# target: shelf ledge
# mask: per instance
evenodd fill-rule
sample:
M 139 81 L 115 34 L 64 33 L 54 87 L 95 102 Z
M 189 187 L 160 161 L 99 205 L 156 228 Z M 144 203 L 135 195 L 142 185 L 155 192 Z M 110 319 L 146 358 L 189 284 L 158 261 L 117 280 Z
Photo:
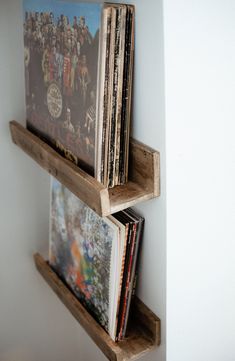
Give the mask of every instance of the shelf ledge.
M 70 161 L 64 158 L 51 147 L 20 124 L 15 121 L 10 121 L 10 128 L 12 141 L 39 164 L 43 168 L 56 178 L 91 208 L 101 216 L 106 216 L 134 205 L 140 202 L 151 199 L 160 195 L 160 153 L 134 139 L 130 139 L 129 181 L 125 185 L 107 189 L 93 177 L 88 174 Z
M 130 319 L 130 325 L 127 338 L 124 340 L 116 343 L 112 341 L 110 337 L 98 323 L 94 319 L 69 289 L 61 280 L 39 253 L 35 253 L 34 258 L 36 267 L 44 279 L 57 295 L 67 308 L 77 320 L 100 349 L 110 361 L 119 361 L 136 360 L 151 350 L 157 345 L 160 345 L 160 319 L 141 301 L 136 296 L 134 299 L 132 313 L 134 315 L 133 319 Z

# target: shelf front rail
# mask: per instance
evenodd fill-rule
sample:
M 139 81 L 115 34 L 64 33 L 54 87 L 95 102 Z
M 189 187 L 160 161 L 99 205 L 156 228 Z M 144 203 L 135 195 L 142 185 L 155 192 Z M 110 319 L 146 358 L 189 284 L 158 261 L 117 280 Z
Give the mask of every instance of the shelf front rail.
M 132 309 L 132 317 L 130 320 L 130 328 L 128 325 L 128 334 L 125 340 L 115 343 L 99 324 L 94 319 L 69 289 L 51 268 L 48 263 L 40 254 L 36 253 L 34 259 L 36 267 L 45 280 L 72 314 L 86 331 L 100 349 L 110 361 L 121 361 L 134 360 L 139 358 L 146 353 L 153 349 L 156 345 L 160 345 L 160 319 L 141 301 L 136 296 Z
M 130 139 L 129 179 L 125 185 L 107 189 L 93 177 L 71 162 L 63 157 L 45 142 L 21 125 L 15 121 L 10 121 L 10 129 L 13 142 L 18 146 L 43 168 L 56 178 L 91 208 L 101 216 L 106 216 L 134 205 L 140 202 L 145 201 L 160 195 L 160 153 L 134 139 Z

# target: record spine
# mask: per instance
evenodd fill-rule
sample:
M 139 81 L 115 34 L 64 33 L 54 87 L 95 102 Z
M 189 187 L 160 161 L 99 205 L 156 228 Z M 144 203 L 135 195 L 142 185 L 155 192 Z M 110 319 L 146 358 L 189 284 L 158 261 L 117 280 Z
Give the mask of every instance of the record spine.
M 103 130 L 103 116 L 104 104 L 103 106 L 104 100 L 104 83 L 105 81 L 104 76 L 104 72 L 106 57 L 103 55 L 106 53 L 107 31 L 107 21 L 108 13 L 109 9 L 104 6 L 101 18 L 101 27 L 99 37 L 99 42 L 98 65 L 97 88 L 96 111 L 96 123 L 95 136 L 96 140 L 95 145 L 95 178 L 101 182 L 101 177 L 102 169 L 101 171 L 102 163 L 101 154 L 100 150 L 101 146 L 100 142 Z
M 135 243 L 136 237 L 136 233 L 137 225 L 135 222 L 133 225 L 133 232 L 131 241 L 131 245 L 130 258 L 128 266 L 127 277 L 125 289 L 124 299 L 122 316 L 121 319 L 120 328 L 118 338 L 118 340 L 122 340 L 123 338 L 123 329 L 126 315 L 127 305 L 127 301 L 129 290 L 129 286 L 131 273 L 133 257 Z
M 119 316 L 120 305 L 121 303 L 122 285 L 124 276 L 125 260 L 126 258 L 127 244 L 129 228 L 129 224 L 126 224 L 125 227 L 125 245 L 122 259 L 121 274 L 119 285 L 119 291 L 118 304 L 117 308 L 116 323 L 116 329 L 117 331 Z M 117 336 L 116 339 L 117 341 Z
M 126 33 L 126 44 L 125 49 L 126 55 L 125 62 L 124 77 L 123 88 L 124 86 L 123 95 L 122 123 L 122 128 L 121 132 L 122 136 L 121 140 L 120 151 L 121 155 L 119 177 L 119 184 L 125 184 L 128 179 L 129 148 L 130 123 L 131 121 L 131 110 L 132 90 L 133 74 L 134 52 L 134 14 L 135 16 L 134 6 L 127 5 L 127 16 L 128 30 Z
M 107 17 L 106 22 L 105 43 L 104 70 L 104 76 L 102 80 L 103 84 L 103 89 L 101 105 L 100 120 L 102 123 L 102 127 L 100 139 L 100 149 L 101 147 L 100 156 L 100 170 L 99 179 L 98 179 L 101 183 L 105 183 L 105 169 L 107 161 L 107 142 L 106 137 L 107 139 L 108 123 L 108 100 L 109 80 L 109 76 L 110 66 L 109 62 L 110 54 L 110 42 L 111 22 L 111 18 L 112 10 L 110 7 L 106 9 Z
M 121 8 L 120 41 L 119 44 L 119 54 L 118 77 L 118 83 L 117 98 L 116 121 L 116 147 L 115 152 L 114 175 L 114 185 L 119 185 L 119 170 L 120 148 L 121 126 L 122 115 L 123 93 L 123 78 L 124 70 L 125 48 L 125 43 L 126 25 L 126 21 L 127 5 L 123 5 Z
M 112 97 L 113 91 L 114 69 L 114 59 L 115 43 L 115 39 L 116 17 L 116 9 L 113 7 L 111 7 L 111 23 L 110 38 L 109 61 L 108 85 L 107 106 L 107 116 L 106 133 L 105 144 L 106 154 L 104 166 L 104 179 L 103 183 L 107 188 L 109 185 L 109 164 L 110 142 L 110 135 L 112 111 Z
M 116 140 L 117 142 L 116 133 L 116 120 L 117 102 L 117 98 L 118 76 L 118 60 L 119 54 L 120 32 L 120 8 L 116 8 L 117 13 L 115 31 L 115 36 L 114 59 L 114 65 L 113 80 L 113 84 L 111 100 L 111 117 L 110 128 L 109 151 L 108 174 L 108 184 L 111 189 L 114 185 L 114 174 L 115 168 L 114 164 L 115 162 L 115 158 Z
M 130 281 L 127 299 L 126 314 L 123 328 L 122 337 L 124 338 L 126 335 L 127 328 L 129 316 L 129 313 L 132 299 L 136 289 L 137 275 L 136 267 L 138 259 L 139 251 L 141 244 L 143 234 L 144 222 L 144 218 L 141 217 L 137 227 L 137 232 L 135 241 L 133 259 L 133 263 L 131 269 Z

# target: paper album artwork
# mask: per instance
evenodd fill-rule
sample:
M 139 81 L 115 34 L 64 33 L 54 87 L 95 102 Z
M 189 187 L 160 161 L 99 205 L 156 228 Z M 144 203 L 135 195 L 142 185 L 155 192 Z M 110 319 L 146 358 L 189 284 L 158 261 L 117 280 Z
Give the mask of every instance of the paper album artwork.
M 131 105 L 134 40 L 134 9 L 131 5 L 90 2 L 68 2 L 57 0 L 23 0 L 24 22 L 23 26 L 24 40 L 24 58 L 27 124 L 27 128 L 57 150 L 63 156 L 72 161 L 107 187 L 111 187 L 126 183 L 128 179 L 129 137 L 131 110 Z
M 27 127 L 42 137 L 68 158 L 75 162 L 82 164 L 90 173 L 94 173 L 95 153 L 96 105 L 99 33 L 102 5 L 93 3 L 71 3 L 49 0 L 24 0 L 24 34 L 25 56 L 25 81 L 26 89 Z
M 118 306 L 118 298 L 121 270 L 117 262 L 119 251 L 122 258 L 123 248 L 119 244 L 120 232 L 119 227 L 106 218 L 101 218 L 67 189 L 53 178 L 51 188 L 51 215 L 49 260 L 50 264 L 53 268 L 69 286 L 82 303 L 88 308 L 91 313 L 110 334 L 115 340 L 116 326 L 116 314 Z
M 69 287 L 81 302 L 110 335 L 114 341 L 121 340 L 126 336 L 131 302 L 135 288 L 136 278 L 136 267 L 143 230 L 144 219 L 133 210 L 128 209 L 103 218 L 98 215 L 57 180 L 52 177 L 51 190 L 50 233 L 49 256 L 49 262 L 52 268 Z

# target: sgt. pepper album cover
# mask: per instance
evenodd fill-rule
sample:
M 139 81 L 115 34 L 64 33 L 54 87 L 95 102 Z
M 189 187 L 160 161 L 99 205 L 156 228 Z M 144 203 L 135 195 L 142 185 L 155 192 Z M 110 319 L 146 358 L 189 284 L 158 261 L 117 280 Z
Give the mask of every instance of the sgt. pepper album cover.
M 24 0 L 24 34 L 25 56 L 25 73 L 27 120 L 27 127 L 53 145 L 71 160 L 82 165 L 92 174 L 94 173 L 95 159 L 96 104 L 97 88 L 97 74 L 100 22 L 103 5 L 95 3 L 68 3 L 50 0 Z
M 65 2 L 58 0 L 24 0 L 24 55 L 27 123 L 28 129 L 40 137 L 63 155 L 93 176 L 107 187 L 123 184 L 127 181 L 130 118 L 134 41 L 134 6 L 124 4 Z

